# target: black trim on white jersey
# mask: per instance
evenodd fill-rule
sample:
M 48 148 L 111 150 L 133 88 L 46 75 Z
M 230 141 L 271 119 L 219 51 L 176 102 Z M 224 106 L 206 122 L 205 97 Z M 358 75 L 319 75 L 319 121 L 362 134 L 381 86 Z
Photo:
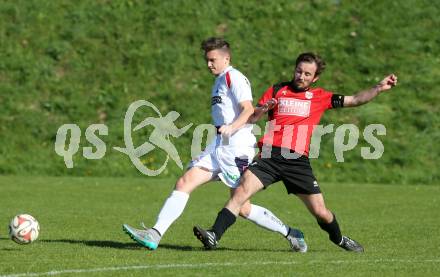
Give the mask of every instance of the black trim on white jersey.
M 211 100 L 211 104 L 212 106 L 218 104 L 222 103 L 222 99 L 221 96 L 213 96 Z

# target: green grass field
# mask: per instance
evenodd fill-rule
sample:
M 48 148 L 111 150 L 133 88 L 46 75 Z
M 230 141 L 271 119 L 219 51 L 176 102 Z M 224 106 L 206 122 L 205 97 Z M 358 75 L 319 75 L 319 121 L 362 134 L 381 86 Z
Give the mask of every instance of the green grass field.
M 323 184 L 322 188 L 327 199 L 327 204 L 338 216 L 343 232 L 361 242 L 367 251 L 363 254 L 347 253 L 331 244 L 324 234 L 296 197 L 286 195 L 282 185 L 276 185 L 256 196 L 253 201 L 269 208 L 288 224 L 299 227 L 304 231 L 309 245 L 309 253 L 303 254 L 290 252 L 288 244 L 281 236 L 258 228 L 249 222 L 240 219 L 222 239 L 219 250 L 205 252 L 192 233 L 193 224 L 209 226 L 228 196 L 228 190 L 220 183 L 212 183 L 194 192 L 184 213 L 165 235 L 158 250 L 151 252 L 140 247 L 121 231 L 121 224 L 126 223 L 136 225 L 143 220 L 147 226 L 153 224 L 163 201 L 173 187 L 174 179 L 142 178 L 15 177 L 1 176 L 0 181 L 0 276 L 39 276 L 52 275 L 75 276 L 127 276 L 164 275 L 172 276 L 241 275 L 303 275 L 316 276 L 325 272 L 329 276 L 346 275 L 367 276 L 432 276 L 440 274 L 440 224 L 438 217 L 440 202 L 437 196 L 440 192 L 440 186 L 415 186 L 355 184 Z M 7 226 L 11 218 L 17 213 L 30 213 L 39 220 L 41 227 L 40 237 L 34 244 L 24 246 L 16 244 L 9 239 Z
M 84 0 L 79 1 L 20 0 L 0 2 L 0 277 L 57 275 L 70 276 L 220 275 L 395 276 L 440 276 L 440 224 L 439 219 L 440 161 L 440 97 L 438 91 L 440 76 L 440 1 L 416 0 L 389 1 L 289 0 L 272 1 L 190 0 L 181 1 L 133 0 L 108 1 Z M 210 89 L 214 78 L 207 72 L 199 45 L 208 36 L 223 36 L 232 44 L 234 65 L 251 80 L 255 103 L 270 85 L 291 78 L 294 59 L 301 51 L 319 52 L 327 62 L 327 68 L 317 85 L 347 96 L 374 85 L 386 74 L 393 72 L 399 76 L 399 85 L 392 91 L 359 108 L 328 112 L 322 119 L 322 125 L 355 124 L 362 132 L 368 124 L 383 124 L 387 130 L 386 136 L 381 136 L 385 151 L 380 160 L 365 160 L 360 155 L 361 147 L 367 146 L 362 135 L 357 146 L 346 154 L 344 163 L 337 163 L 334 156 L 334 134 L 323 135 L 319 159 L 313 161 L 329 207 L 336 213 L 344 233 L 361 242 L 367 251 L 362 255 L 347 253 L 332 245 L 296 197 L 286 195 L 282 186 L 275 186 L 255 197 L 254 202 L 267 207 L 287 223 L 304 230 L 310 251 L 305 254 L 291 253 L 287 242 L 278 235 L 257 228 L 251 223 L 241 220 L 225 234 L 217 251 L 205 252 L 192 233 L 193 224 L 210 227 L 229 194 L 221 183 L 210 184 L 193 193 L 185 212 L 165 236 L 158 250 L 151 252 L 141 248 L 122 232 L 122 223 L 152 225 L 181 170 L 172 162 L 158 178 L 143 177 L 125 155 L 110 149 L 124 146 L 123 121 L 128 105 L 137 100 L 149 100 L 164 114 L 179 111 L 178 128 L 193 122 L 193 127 L 180 138 L 173 141 L 183 162 L 190 161 L 190 146 L 195 125 L 210 122 Z M 68 169 L 54 150 L 57 129 L 65 123 L 76 123 L 83 131 L 79 151 L 74 157 L 74 169 Z M 38 241 L 25 247 L 9 240 L 7 224 L 18 213 L 28 213 L 40 220 L 41 232 Z M 107 146 L 107 154 L 100 160 L 87 160 L 81 154 L 84 147 L 92 146 L 84 138 L 86 128 L 97 122 L 109 127 L 108 135 L 101 137 Z M 167 156 L 158 148 L 141 161 L 150 168 L 159 168 Z M 136 135 L 135 144 L 145 141 L 152 129 Z M 134 119 L 139 121 L 151 115 L 144 111 Z

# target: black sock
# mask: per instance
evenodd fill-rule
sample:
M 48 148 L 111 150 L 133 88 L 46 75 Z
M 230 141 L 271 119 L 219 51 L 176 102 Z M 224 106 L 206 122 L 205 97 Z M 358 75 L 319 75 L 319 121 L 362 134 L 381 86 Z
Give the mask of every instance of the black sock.
M 216 235 L 216 239 L 219 241 L 223 234 L 230 226 L 234 224 L 236 220 L 236 216 L 230 211 L 226 208 L 223 208 L 218 214 L 218 215 L 214 224 L 211 229 Z
M 326 223 L 320 222 L 318 221 L 319 226 L 329 234 L 329 239 L 334 243 L 338 245 L 342 240 L 342 235 L 340 230 L 339 225 L 336 219 L 336 217 L 333 213 L 333 221 L 330 223 Z

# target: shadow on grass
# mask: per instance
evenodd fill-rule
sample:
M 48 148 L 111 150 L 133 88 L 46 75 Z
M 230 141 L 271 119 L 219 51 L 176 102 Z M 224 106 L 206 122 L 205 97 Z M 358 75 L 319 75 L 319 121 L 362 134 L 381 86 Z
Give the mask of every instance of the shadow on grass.
M 147 249 L 134 242 L 127 243 L 123 242 L 111 241 L 87 240 L 60 239 L 55 240 L 40 240 L 41 242 L 46 243 L 59 243 L 80 244 L 92 247 L 111 248 L 127 250 L 142 250 L 146 251 Z M 164 249 L 180 251 L 190 251 L 201 252 L 208 251 L 201 247 L 197 247 L 181 245 L 160 244 L 159 248 Z M 261 249 L 253 248 L 255 249 L 236 248 L 238 249 L 223 247 L 218 247 L 215 251 L 227 251 L 250 252 L 292 252 L 288 249 L 284 250 L 274 249 Z
M 112 241 L 87 240 L 62 239 L 55 239 L 53 240 L 40 240 L 41 242 L 46 243 L 61 243 L 76 244 L 80 244 L 92 247 L 112 248 L 119 249 L 131 249 L 136 250 L 140 249 L 139 245 L 136 243 L 127 243 Z
M 9 252 L 13 252 L 22 251 L 22 249 L 14 248 L 4 248 L 0 249 L 0 251 Z
M 41 240 L 41 242 L 48 243 L 63 243 L 76 244 L 80 244 L 92 247 L 113 248 L 117 249 L 134 250 L 145 250 L 147 249 L 134 242 L 129 243 L 113 241 L 86 240 L 61 239 L 55 240 Z M 160 248 L 167 249 L 183 251 L 194 251 L 203 250 L 198 248 L 189 246 L 182 246 L 162 244 L 161 243 Z
M 22 249 L 20 248 L 11 248 L 7 247 L 5 248 L 1 248 L 0 251 L 9 252 L 22 251 Z M 11 241 L 12 244 L 16 244 L 9 238 L 0 237 L 0 241 Z
M 159 248 L 169 249 L 171 250 L 192 251 L 212 252 L 221 251 L 226 251 L 247 252 L 293 252 L 289 249 L 283 250 L 276 249 L 252 248 L 237 248 L 219 247 L 214 250 L 206 250 L 202 247 L 181 246 L 177 246 L 165 244 L 160 244 Z

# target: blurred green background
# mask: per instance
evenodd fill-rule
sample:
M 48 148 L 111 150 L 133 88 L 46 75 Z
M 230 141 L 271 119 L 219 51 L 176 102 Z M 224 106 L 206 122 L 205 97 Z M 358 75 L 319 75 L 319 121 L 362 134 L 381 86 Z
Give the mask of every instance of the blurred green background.
M 190 123 L 196 124 L 183 136 L 173 140 L 184 164 L 189 163 L 192 134 L 196 125 L 210 122 L 210 89 L 214 80 L 206 68 L 200 47 L 200 41 L 210 36 L 223 36 L 232 44 L 234 65 L 251 80 L 255 101 L 267 87 L 276 82 L 290 79 L 295 57 L 302 51 L 313 51 L 322 54 L 328 66 L 317 85 L 344 94 L 351 94 L 374 85 L 385 75 L 393 72 L 399 76 L 399 85 L 388 94 L 383 94 L 365 107 L 327 112 L 322 121 L 324 125 L 356 124 L 362 132 L 367 124 L 380 123 L 387 128 L 386 136 L 379 136 L 386 150 L 379 160 L 363 160 L 360 147 L 369 145 L 361 137 L 360 144 L 344 154 L 345 163 L 337 163 L 333 151 L 334 133 L 323 136 L 319 158 L 312 161 L 315 173 L 321 182 L 354 182 L 414 184 L 439 184 L 440 124 L 439 104 L 440 55 L 440 2 L 423 0 L 383 1 L 379 0 L 357 1 L 332 0 L 300 1 L 108 1 L 100 0 L 78 1 L 0 1 L 0 175 L 142 176 L 132 164 L 128 157 L 112 149 L 113 145 L 123 147 L 123 118 L 128 107 L 134 100 L 145 99 L 156 105 L 164 115 L 173 109 L 181 114 L 176 123 L 180 128 Z M 57 128 L 66 123 L 77 123 L 82 130 L 81 147 L 74 157 L 74 169 L 67 169 L 62 158 L 54 152 Z M 82 147 L 91 146 L 85 139 L 84 131 L 92 123 L 105 123 L 109 129 L 109 136 L 100 136 L 107 146 L 106 156 L 99 160 L 87 160 L 82 155 Z M 158 168 L 166 158 L 162 150 L 156 149 L 142 160 L 149 168 Z M 182 171 L 172 161 L 160 176 L 167 177 L 180 175 Z M 139 145 L 147 139 L 151 127 L 136 135 L 135 142 Z M 136 120 L 141 121 L 149 112 L 137 113 Z

